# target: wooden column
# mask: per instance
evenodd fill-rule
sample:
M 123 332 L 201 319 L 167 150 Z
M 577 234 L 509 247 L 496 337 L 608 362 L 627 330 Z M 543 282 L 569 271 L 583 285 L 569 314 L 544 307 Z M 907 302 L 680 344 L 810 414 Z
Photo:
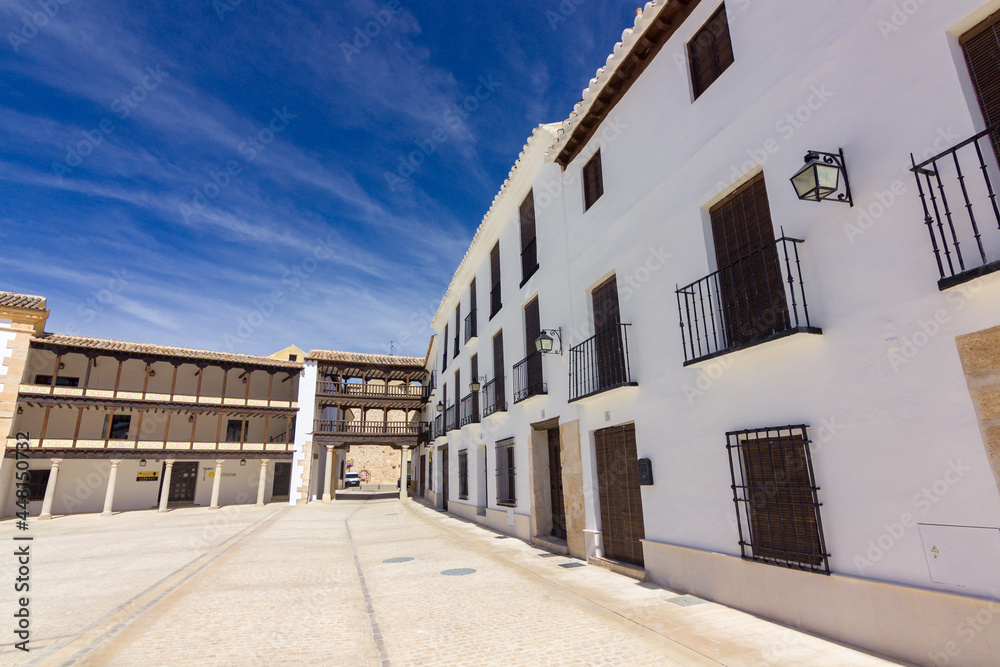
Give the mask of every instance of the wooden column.
M 164 467 L 159 504 L 158 512 L 166 512 L 168 507 L 169 493 L 170 489 L 172 468 L 174 461 L 169 459 L 164 461 Z
M 268 459 L 261 459 L 261 464 L 258 485 L 257 506 L 263 506 L 264 504 Z
M 289 443 L 288 442 L 290 429 L 291 420 L 291 417 L 287 416 L 286 417 L 286 423 L 285 440 L 285 444 Z
M 181 364 L 173 364 L 173 369 L 172 378 L 170 388 L 170 401 L 172 402 L 174 399 L 176 384 L 177 376 L 179 368 Z
M 224 408 L 225 402 L 226 390 L 229 368 L 224 368 L 224 375 L 221 392 L 222 405 Z M 223 415 L 220 411 L 217 429 L 217 436 L 215 442 L 217 443 L 221 442 L 221 431 Z
M 50 394 L 54 394 L 54 391 L 59 373 L 59 368 L 63 355 L 60 353 L 57 355 L 53 372 L 50 382 Z
M 47 424 L 49 416 L 51 410 L 51 406 L 46 406 L 43 416 L 43 420 L 39 437 L 39 446 L 42 446 L 47 428 Z
M 73 440 L 74 438 L 74 445 L 75 447 L 75 442 L 79 437 L 79 432 L 81 427 L 82 419 L 84 408 L 80 407 L 79 410 L 78 415 L 75 426 Z
M 110 433 L 112 429 L 113 425 L 113 419 L 115 412 L 115 408 L 112 408 L 107 416 L 107 426 L 105 429 L 103 434 L 105 442 L 105 449 L 108 445 L 110 440 Z
M 135 448 L 138 449 L 138 444 L 140 439 L 141 433 L 141 429 L 144 416 L 146 410 L 138 409 L 139 417 L 137 423 L 135 441 Z
M 163 438 L 164 448 L 166 448 L 166 444 L 169 440 L 169 431 L 170 423 L 172 415 L 172 410 L 168 408 L 166 411 L 165 409 L 166 417 L 164 434 Z
M 251 370 L 245 370 L 245 374 L 246 384 L 245 394 L 244 398 L 245 404 L 248 404 L 248 399 L 249 397 L 252 372 Z
M 221 484 L 223 460 L 215 460 L 215 472 L 213 480 L 213 486 L 211 498 L 211 504 L 209 509 L 219 509 L 219 499 Z
M 117 399 L 117 394 L 119 390 L 121 374 L 124 361 L 124 358 L 118 358 L 118 365 L 115 382 L 114 388 L 114 392 L 113 396 Z
M 118 469 L 121 459 L 110 461 L 111 466 L 103 510 L 101 515 L 107 517 L 112 516 L 113 502 L 115 491 Z
M 38 520 L 46 520 L 51 519 L 51 510 L 54 498 L 59 468 L 62 459 L 51 459 L 50 474 L 47 483 L 40 515 Z
M 96 365 L 96 360 L 97 356 L 87 356 L 87 362 L 83 386 L 83 394 L 86 395 L 89 387 L 89 383 L 91 375 L 92 367 Z
M 265 451 L 267 446 L 270 441 L 269 430 L 269 426 L 270 414 L 265 415 L 264 430 L 264 435 Z
M 151 367 L 151 362 L 147 361 L 146 363 L 144 380 L 142 392 L 142 398 L 145 399 L 146 397 Z
M 273 371 L 268 371 L 269 377 L 268 383 L 267 406 L 270 407 L 271 405 L 273 385 L 274 373 Z

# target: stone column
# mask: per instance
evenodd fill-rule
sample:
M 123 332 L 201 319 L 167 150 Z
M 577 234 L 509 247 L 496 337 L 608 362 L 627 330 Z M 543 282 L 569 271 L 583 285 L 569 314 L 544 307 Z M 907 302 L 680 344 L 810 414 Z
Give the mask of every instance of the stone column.
M 62 459 L 52 459 L 51 464 L 50 473 L 45 491 L 41 513 L 39 517 L 40 520 L 47 520 L 51 519 L 51 510 L 54 498 L 59 468 Z
M 333 465 L 333 453 L 334 449 L 332 445 L 326 445 L 326 452 L 325 471 L 323 481 L 323 490 L 322 501 L 329 504 L 335 496 L 335 492 L 331 495 L 331 488 Z
M 112 516 L 113 501 L 115 492 L 118 469 L 121 460 L 111 460 L 111 466 L 102 516 Z
M 209 509 L 218 509 L 219 507 L 218 503 L 221 485 L 221 483 L 223 460 L 215 460 L 215 471 L 213 481 L 213 486 L 211 498 L 211 503 Z
M 257 506 L 264 506 L 265 489 L 268 459 L 262 459 L 261 464 L 258 485 Z
M 405 500 L 407 496 L 406 467 L 406 455 L 408 450 L 408 446 L 402 446 L 400 450 L 400 461 L 399 496 L 400 500 Z
M 166 460 L 161 489 L 159 508 L 158 512 L 166 512 L 168 503 L 172 469 L 174 462 L 173 460 Z

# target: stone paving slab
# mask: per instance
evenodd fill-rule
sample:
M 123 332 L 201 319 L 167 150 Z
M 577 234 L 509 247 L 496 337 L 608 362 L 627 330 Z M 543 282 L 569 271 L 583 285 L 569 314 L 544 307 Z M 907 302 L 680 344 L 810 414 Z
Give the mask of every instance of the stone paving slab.
M 11 629 L 0 626 L 0 665 L 272 665 L 311 664 L 386 667 L 454 665 L 866 665 L 889 664 L 876 658 L 712 603 L 681 607 L 665 602 L 677 594 L 591 566 L 561 568 L 575 559 L 549 555 L 516 539 L 497 540 L 495 533 L 416 503 L 354 494 L 329 504 L 241 506 L 214 511 L 202 508 L 122 513 L 110 518 L 81 515 L 32 522 L 32 649 L 29 655 L 14 649 Z M 0 585 L 9 591 L 15 575 L 14 558 L 0 555 Z M 11 521 L 0 522 L 0 541 L 9 545 L 19 532 Z M 0 612 L 10 619 L 15 604 L 10 593 L 2 596 Z M 476 572 L 446 577 L 443 571 L 464 568 Z

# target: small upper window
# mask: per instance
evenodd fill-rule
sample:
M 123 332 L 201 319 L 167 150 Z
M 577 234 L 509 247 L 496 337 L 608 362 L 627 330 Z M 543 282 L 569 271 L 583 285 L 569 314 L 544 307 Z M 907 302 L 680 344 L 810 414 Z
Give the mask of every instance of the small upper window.
M 599 149 L 588 161 L 583 168 L 583 179 L 585 211 L 589 209 L 604 193 L 601 156 Z
M 289 354 L 288 356 L 288 360 L 292 362 L 298 361 L 297 360 L 297 355 L 293 354 Z
M 694 96 L 696 100 L 735 60 L 730 35 L 725 5 L 723 4 L 694 36 L 688 46 Z

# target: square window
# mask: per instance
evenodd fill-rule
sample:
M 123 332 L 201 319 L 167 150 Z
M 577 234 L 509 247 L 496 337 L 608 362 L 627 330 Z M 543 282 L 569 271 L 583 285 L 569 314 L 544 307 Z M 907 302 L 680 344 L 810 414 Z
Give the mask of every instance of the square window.
M 693 91 L 696 100 L 735 61 L 724 3 L 694 36 L 688 45 Z

